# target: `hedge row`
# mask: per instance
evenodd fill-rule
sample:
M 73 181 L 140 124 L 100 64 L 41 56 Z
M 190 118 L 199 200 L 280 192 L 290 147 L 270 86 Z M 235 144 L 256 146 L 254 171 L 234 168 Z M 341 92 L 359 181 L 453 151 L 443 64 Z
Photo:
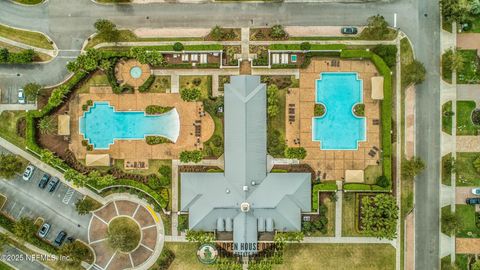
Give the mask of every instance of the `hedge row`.
M 332 192 L 336 192 L 337 190 L 337 185 L 335 181 L 327 181 L 325 182 L 313 185 L 312 192 L 312 212 L 314 212 L 318 210 L 319 196 L 319 192 L 321 191 Z
M 139 92 L 147 92 L 150 88 L 154 82 L 155 81 L 155 77 L 154 75 L 150 75 L 148 79 L 138 88 Z
M 377 185 L 373 185 L 360 183 L 349 183 L 343 185 L 343 189 L 346 191 L 371 191 L 386 192 L 390 192 L 390 188 L 389 187 L 385 188 L 382 187 Z
M 223 50 L 223 45 L 219 44 L 201 44 L 199 45 L 184 45 L 183 51 L 218 51 Z M 139 48 L 147 49 L 145 50 L 149 50 L 168 51 L 166 52 L 175 51 L 173 44 L 172 45 L 168 45 L 148 46 L 142 46 Z
M 310 44 L 310 51 L 313 50 L 342 50 L 346 48 L 346 44 Z M 269 47 L 270 50 L 302 50 L 301 48 L 301 44 L 271 44 Z
M 345 50 L 341 52 L 341 58 L 366 58 L 371 60 L 384 78 L 384 98 L 381 104 L 381 122 L 382 136 L 383 172 L 391 184 L 392 180 L 392 148 L 391 144 L 392 116 L 392 97 L 393 93 L 392 84 L 392 76 L 390 68 L 386 64 L 381 57 L 369 51 L 363 50 Z
M 125 186 L 136 189 L 142 191 L 149 196 L 154 199 L 157 203 L 159 205 L 163 208 L 167 208 L 169 197 L 165 198 L 152 189 L 146 185 L 142 183 L 127 179 L 117 179 L 113 185 L 107 185 L 103 186 L 96 183 L 92 185 L 91 186 L 95 189 L 100 192 L 106 189 L 112 188 L 118 186 Z

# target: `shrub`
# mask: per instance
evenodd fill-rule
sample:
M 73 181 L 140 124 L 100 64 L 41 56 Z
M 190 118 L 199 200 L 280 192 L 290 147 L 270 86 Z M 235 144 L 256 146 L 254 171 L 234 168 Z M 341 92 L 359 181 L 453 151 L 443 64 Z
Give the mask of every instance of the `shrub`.
M 145 64 L 149 64 L 153 66 L 162 66 L 166 63 L 164 59 L 162 54 L 157 50 L 153 49 L 148 49 L 141 47 L 132 47 L 129 52 L 131 57 L 136 58 L 140 63 Z
M 302 42 L 300 45 L 300 49 L 304 51 L 306 51 L 310 50 L 311 46 L 312 45 L 308 42 Z
M 272 84 L 268 86 L 267 91 L 267 113 L 269 118 L 274 117 L 279 113 L 280 109 L 278 105 L 278 87 L 274 84 Z
M 200 90 L 196 88 L 185 88 L 180 91 L 181 98 L 185 101 L 189 102 L 198 100 L 200 98 L 201 94 Z
M 282 25 L 273 25 L 270 32 L 270 37 L 273 38 L 277 39 L 286 38 L 287 34 L 284 29 Z
M 150 145 L 163 144 L 168 143 L 172 143 L 172 141 L 167 138 L 160 136 L 146 136 L 146 143 Z
M 268 128 L 267 135 L 267 149 L 268 153 L 274 157 L 275 157 L 279 158 L 284 157 L 286 145 L 283 137 L 279 130 L 270 128 Z
M 138 92 L 147 92 L 150 88 L 152 84 L 153 84 L 155 80 L 155 76 L 154 75 L 150 75 L 148 79 L 140 86 L 138 90 L 140 91 Z
M 314 116 L 319 117 L 324 115 L 325 113 L 325 106 L 321 104 L 315 104 L 314 109 Z
M 11 52 L 7 49 L 6 48 L 2 48 L 1 50 L 0 48 L 0 64 L 25 64 L 33 62 L 34 59 L 36 55 L 35 51 L 31 49 L 25 50 L 22 51 L 17 53 Z
M 174 260 L 175 259 L 175 255 L 173 251 L 171 251 L 168 247 L 164 246 L 161 253 L 159 257 L 155 263 L 158 267 L 159 270 L 165 270 L 169 269 L 171 264 Z M 155 269 L 157 268 L 153 268 L 151 269 Z
M 162 114 L 168 112 L 174 108 L 172 107 L 165 107 L 157 105 L 148 105 L 145 110 L 146 114 Z
M 184 151 L 180 153 L 180 157 L 179 158 L 181 162 L 185 163 L 192 162 L 197 163 L 201 161 L 203 157 L 203 155 L 201 151 L 197 150 L 192 150 L 194 151 Z
M 166 177 L 171 178 L 172 172 L 172 171 L 171 167 L 166 165 L 162 165 L 159 169 L 158 171 L 162 176 Z
M 384 61 L 389 67 L 394 67 L 396 63 L 397 47 L 394 45 L 378 45 L 370 50 L 381 57 Z
M 184 50 L 184 46 L 183 44 L 179 42 L 175 42 L 173 46 L 173 50 L 176 51 L 182 51 Z
M 480 109 L 476 109 L 472 111 L 472 115 L 471 116 L 473 124 L 478 125 L 480 125 Z
M 306 157 L 307 153 L 307 151 L 302 147 L 290 147 L 285 149 L 285 157 L 291 159 L 303 159 Z
M 391 183 L 390 182 L 386 176 L 382 175 L 380 176 L 376 179 L 376 185 L 380 186 L 381 187 L 385 188 L 389 187 Z
M 357 104 L 355 105 L 353 110 L 354 110 L 355 115 L 361 117 L 365 116 L 365 111 L 364 113 L 365 105 L 366 104 L 361 103 L 363 104 Z

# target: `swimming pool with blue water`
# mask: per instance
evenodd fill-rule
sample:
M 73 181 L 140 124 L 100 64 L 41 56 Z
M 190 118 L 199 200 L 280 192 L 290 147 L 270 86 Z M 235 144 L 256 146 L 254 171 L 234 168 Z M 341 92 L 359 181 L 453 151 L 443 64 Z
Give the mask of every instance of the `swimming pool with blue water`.
M 110 145 L 116 140 L 136 140 L 143 139 L 148 135 L 161 136 L 167 138 L 173 142 L 176 142 L 179 135 L 180 128 L 179 117 L 177 110 L 173 109 L 166 113 L 159 115 L 147 115 L 141 111 L 124 111 L 118 112 L 107 102 L 95 102 L 93 106 L 80 118 L 80 132 L 85 138 L 96 149 L 109 149 Z
M 363 117 L 358 117 L 354 115 L 353 110 L 355 104 L 363 102 L 363 83 L 358 77 L 358 73 L 348 72 L 325 72 L 320 74 L 320 79 L 316 80 L 316 94 L 315 103 L 325 105 L 325 114 L 320 117 L 314 117 L 312 120 L 312 141 L 320 141 L 320 146 L 322 150 L 354 150 L 358 149 L 358 142 L 366 141 L 366 119 Z

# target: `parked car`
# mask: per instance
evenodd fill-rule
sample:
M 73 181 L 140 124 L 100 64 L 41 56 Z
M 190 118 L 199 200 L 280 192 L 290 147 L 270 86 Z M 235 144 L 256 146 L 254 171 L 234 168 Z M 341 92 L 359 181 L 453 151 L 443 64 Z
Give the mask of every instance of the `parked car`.
M 54 177 L 49 181 L 48 186 L 48 191 L 51 192 L 55 191 L 56 188 L 59 182 L 59 179 L 56 177 Z
M 47 185 L 50 179 L 50 175 L 48 174 L 44 174 L 41 179 L 39 183 L 38 182 L 38 187 L 42 189 L 44 189 Z
M 35 171 L 35 167 L 32 165 L 28 165 L 25 170 L 23 174 L 23 180 L 28 181 L 30 180 L 32 176 L 34 171 Z
M 350 35 L 351 33 L 351 35 L 356 34 L 358 33 L 358 29 L 357 28 L 352 26 L 347 26 L 349 27 L 342 27 L 341 29 L 341 33 L 344 34 Z
M 60 231 L 56 238 L 55 237 L 54 244 L 56 246 L 61 246 L 63 243 L 67 235 L 67 233 L 63 231 Z
M 467 204 L 472 205 L 480 204 L 480 197 L 475 197 L 477 198 L 467 198 L 466 201 Z
M 25 98 L 24 91 L 23 89 L 19 89 L 18 92 L 18 103 L 23 104 L 25 103 Z
M 480 188 L 474 188 L 470 191 L 472 191 L 472 194 L 476 195 L 480 195 Z
M 45 238 L 47 235 L 51 227 L 50 224 L 46 223 L 44 223 L 40 229 L 38 233 L 38 236 L 41 238 Z

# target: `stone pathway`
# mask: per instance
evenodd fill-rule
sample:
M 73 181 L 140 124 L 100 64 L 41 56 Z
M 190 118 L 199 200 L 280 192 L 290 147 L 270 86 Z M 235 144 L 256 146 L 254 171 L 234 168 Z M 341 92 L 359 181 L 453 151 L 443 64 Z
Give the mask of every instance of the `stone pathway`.
M 457 100 L 472 100 L 476 101 L 477 105 L 477 107 L 480 103 L 480 99 L 479 90 L 480 86 L 477 84 L 461 84 L 457 85 Z
M 404 129 L 405 136 L 405 140 L 404 151 L 406 159 L 411 159 L 415 154 L 415 87 L 411 86 L 406 89 L 405 94 L 405 109 L 404 113 L 405 123 L 405 131 Z
M 404 260 L 404 264 L 405 270 L 414 270 L 415 268 L 415 229 L 414 212 L 412 211 L 413 212 L 409 213 L 405 219 L 404 242 L 405 243 L 404 250 L 405 257 Z
M 480 136 L 456 136 L 456 152 L 480 152 Z
M 241 55 L 242 60 L 250 59 L 249 58 L 249 53 L 250 35 L 250 29 L 247 27 L 243 27 L 245 28 L 241 28 Z
M 461 254 L 480 254 L 480 238 L 457 238 L 455 241 L 455 247 L 456 253 Z
M 456 44 L 459 49 L 465 49 L 480 50 L 480 33 L 461 33 L 456 36 Z
M 338 181 L 336 182 L 338 189 L 336 193 L 337 199 L 335 203 L 335 236 L 336 238 L 340 238 L 342 234 L 342 216 L 343 202 L 343 198 L 342 181 Z

